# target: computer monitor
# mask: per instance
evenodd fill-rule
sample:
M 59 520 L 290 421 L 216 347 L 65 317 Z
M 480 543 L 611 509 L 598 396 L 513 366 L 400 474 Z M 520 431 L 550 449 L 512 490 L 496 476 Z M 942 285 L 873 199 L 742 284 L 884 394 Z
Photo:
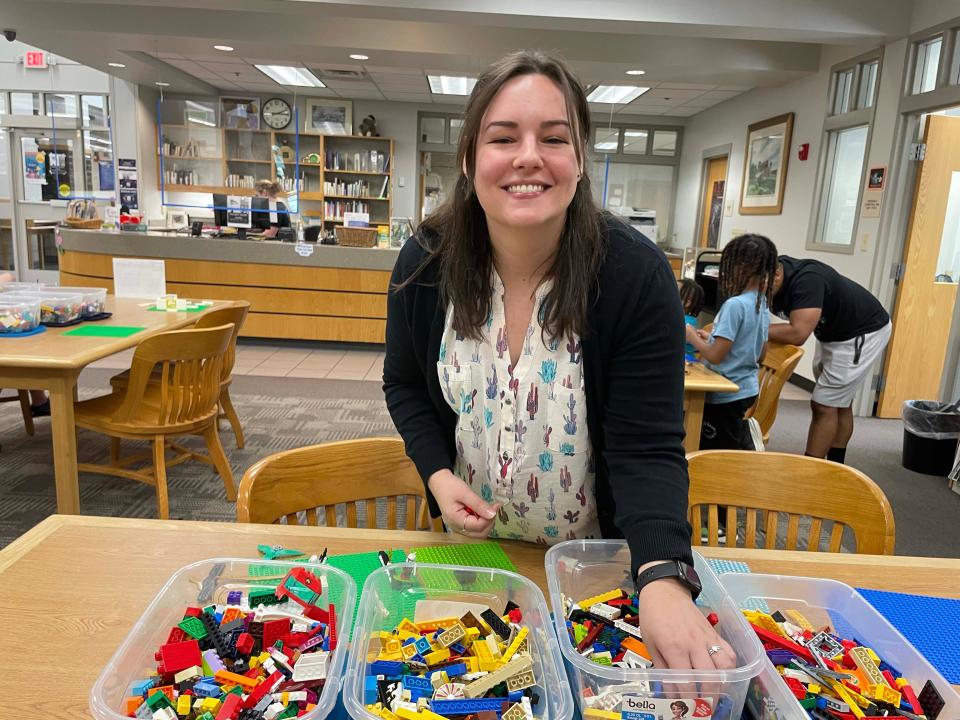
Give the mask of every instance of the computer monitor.
M 213 194 L 212 199 L 214 211 L 214 225 L 220 228 L 227 227 L 228 222 L 227 217 L 227 196 L 224 194 Z
M 263 231 L 268 230 L 271 226 L 271 216 L 269 203 L 269 199 L 264 197 L 252 197 L 251 215 L 252 229 Z

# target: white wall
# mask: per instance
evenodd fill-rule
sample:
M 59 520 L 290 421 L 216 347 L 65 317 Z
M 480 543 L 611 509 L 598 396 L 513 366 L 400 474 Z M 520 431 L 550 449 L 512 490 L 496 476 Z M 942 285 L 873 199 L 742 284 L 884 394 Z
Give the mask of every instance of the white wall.
M 910 26 L 910 34 L 920 32 L 928 28 L 958 17 L 960 13 L 960 7 L 956 0 L 913 0 L 913 5 Z
M 689 247 L 696 244 L 705 150 L 732 143 L 726 190 L 725 211 L 720 230 L 721 246 L 737 235 L 746 232 L 762 234 L 772 238 L 781 254 L 818 259 L 829 264 L 848 277 L 869 289 L 875 272 L 876 241 L 880 220 L 861 218 L 855 250 L 852 255 L 807 250 L 808 231 L 813 220 L 811 212 L 815 199 L 818 160 L 822 144 L 831 66 L 873 49 L 869 47 L 831 47 L 822 54 L 819 73 L 777 88 L 750 91 L 691 118 L 685 130 L 679 176 L 675 217 L 678 244 Z M 794 112 L 792 144 L 790 148 L 782 213 L 778 215 L 740 215 L 739 206 L 747 125 L 788 112 Z M 885 48 L 872 135 L 868 155 L 868 166 L 890 166 L 900 88 L 907 42 L 901 39 Z M 812 379 L 813 337 L 805 346 L 806 353 L 797 371 L 799 376 Z M 810 143 L 809 160 L 798 161 L 797 150 L 802 143 Z
M 17 58 L 22 56 L 28 51 L 40 50 L 18 41 L 12 42 L 0 41 L 0 90 L 27 91 L 54 91 L 96 93 L 106 93 L 109 89 L 109 76 L 101 71 L 81 65 L 73 61 L 48 53 L 48 58 L 55 58 L 56 64 L 44 69 L 27 69 L 17 62 Z

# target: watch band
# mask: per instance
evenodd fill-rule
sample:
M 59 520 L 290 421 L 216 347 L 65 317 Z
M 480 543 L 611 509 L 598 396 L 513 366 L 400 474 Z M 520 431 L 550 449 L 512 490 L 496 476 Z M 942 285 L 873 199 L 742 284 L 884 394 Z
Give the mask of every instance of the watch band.
M 697 578 L 695 571 L 680 560 L 675 560 L 662 563 L 649 568 L 638 574 L 635 585 L 638 593 L 649 583 L 666 578 L 676 578 L 686 587 L 690 590 L 693 600 L 697 599 L 702 589 L 698 581 L 694 582 L 690 579 L 690 574 Z

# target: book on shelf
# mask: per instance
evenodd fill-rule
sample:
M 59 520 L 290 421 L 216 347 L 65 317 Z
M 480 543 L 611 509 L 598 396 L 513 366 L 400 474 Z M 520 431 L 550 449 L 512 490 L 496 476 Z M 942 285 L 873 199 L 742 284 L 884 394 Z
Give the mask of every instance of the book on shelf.
M 380 191 L 379 197 L 383 199 L 387 199 L 387 191 L 390 179 L 389 176 L 384 177 L 384 178 L 382 187 Z

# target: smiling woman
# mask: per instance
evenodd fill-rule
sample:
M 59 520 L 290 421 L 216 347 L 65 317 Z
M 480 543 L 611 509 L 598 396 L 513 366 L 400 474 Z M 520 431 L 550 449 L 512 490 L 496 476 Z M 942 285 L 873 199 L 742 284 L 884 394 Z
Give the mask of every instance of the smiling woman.
M 428 217 L 402 250 L 393 273 L 388 309 L 384 386 L 388 409 L 427 488 L 432 515 L 441 515 L 449 529 L 473 537 L 505 537 L 549 544 L 572 538 L 627 537 L 640 596 L 640 627 L 659 667 L 732 668 L 736 658 L 692 602 L 699 590 L 692 570 L 682 423 L 684 324 L 676 283 L 664 254 L 636 231 L 596 208 L 583 164 L 591 117 L 583 89 L 562 61 L 534 50 L 509 55 L 480 75 L 468 102 L 456 157 L 461 173 L 449 201 Z

